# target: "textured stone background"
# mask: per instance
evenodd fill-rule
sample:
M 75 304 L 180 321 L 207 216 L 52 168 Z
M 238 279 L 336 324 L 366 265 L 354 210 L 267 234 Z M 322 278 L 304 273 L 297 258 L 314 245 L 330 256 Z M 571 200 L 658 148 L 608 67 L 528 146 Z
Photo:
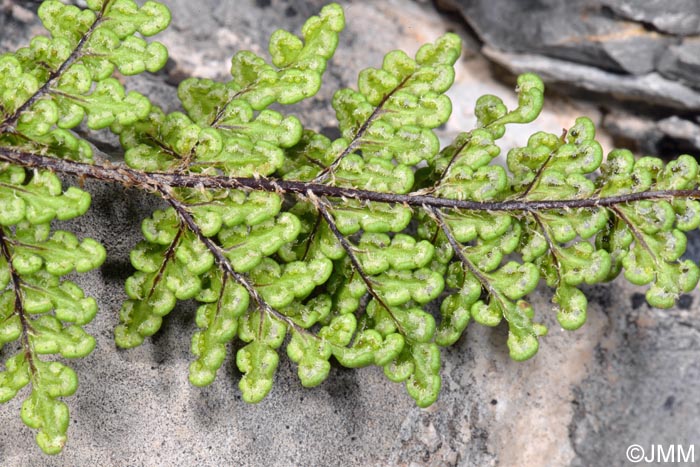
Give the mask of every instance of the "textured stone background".
M 69 227 L 104 242 L 110 256 L 103 268 L 78 279 L 102 306 L 99 316 L 88 328 L 99 342 L 93 355 L 74 363 L 81 385 L 76 395 L 67 399 L 72 415 L 68 444 L 61 455 L 47 459 L 33 443 L 33 434 L 19 419 L 20 400 L 0 406 L 0 467 L 132 467 L 245 465 L 250 466 L 598 466 L 625 465 L 624 451 L 629 444 L 700 443 L 700 382 L 698 292 L 683 297 L 675 309 L 662 311 L 649 308 L 640 290 L 620 281 L 586 289 L 590 302 L 588 324 L 574 334 L 562 331 L 556 324 L 546 289 L 535 291 L 531 300 L 551 330 L 534 360 L 515 363 L 507 357 L 505 326 L 490 330 L 473 324 L 455 347 L 443 353 L 443 391 L 437 403 L 425 410 L 416 408 L 402 387 L 386 380 L 379 369 L 347 370 L 335 366 L 328 381 L 313 390 L 302 389 L 292 365 L 283 357 L 273 391 L 265 401 L 253 407 L 242 402 L 236 386 L 239 374 L 230 358 L 211 387 L 196 389 L 187 382 L 190 336 L 194 329 L 193 306 L 179 306 L 166 320 L 163 330 L 136 350 L 116 350 L 111 335 L 124 294 L 122 282 L 131 272 L 127 252 L 139 239 L 139 221 L 159 205 L 137 192 L 88 182 L 95 199 L 89 214 Z M 420 44 L 450 29 L 465 37 L 465 49 L 453 91 L 454 119 L 441 131 L 445 140 L 473 123 L 472 107 L 476 97 L 489 91 L 513 101 L 507 72 L 492 68 L 480 52 L 483 45 L 498 50 L 470 31 L 479 30 L 471 18 L 468 28 L 457 15 L 441 15 L 430 2 L 420 1 L 344 1 L 348 24 L 319 96 L 313 102 L 293 108 L 306 124 L 331 133 L 334 119 L 328 103 L 335 88 L 354 84 L 359 69 L 380 64 L 383 53 L 396 47 L 413 53 Z M 242 48 L 263 52 L 268 35 L 278 26 L 297 31 L 307 16 L 316 12 L 324 2 L 295 0 L 172 0 L 173 24 L 160 38 L 170 49 L 172 60 L 165 72 L 129 81 L 131 87 L 146 92 L 167 109 L 176 109 L 174 85 L 186 75 L 225 78 L 232 53 Z M 522 144 L 534 130 L 559 131 L 582 113 L 601 123 L 605 111 L 558 94 L 550 96 L 543 117 L 536 123 L 511 130 L 505 145 Z M 40 30 L 33 12 L 36 2 L 0 0 L 0 50 L 14 49 Z M 101 150 L 118 155 L 113 139 L 99 136 Z M 689 255 L 700 260 L 700 239 L 691 238 Z M 602 144 L 610 148 L 610 137 L 601 133 Z
M 700 151 L 700 0 L 434 0 L 441 8 L 461 15 L 483 46 L 482 52 L 493 61 L 511 72 L 520 73 L 526 70 L 540 74 L 548 84 L 562 92 L 596 100 L 608 115 L 601 124 L 622 144 L 635 147 L 642 152 L 671 154 Z

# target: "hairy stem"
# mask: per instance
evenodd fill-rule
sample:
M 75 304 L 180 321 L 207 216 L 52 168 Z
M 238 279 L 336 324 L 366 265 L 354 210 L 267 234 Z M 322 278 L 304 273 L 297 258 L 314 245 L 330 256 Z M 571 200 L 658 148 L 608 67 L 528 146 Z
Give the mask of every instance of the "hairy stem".
M 490 280 L 480 271 L 464 253 L 463 247 L 454 236 L 442 213 L 437 209 L 428 207 L 428 211 L 432 216 L 447 239 L 455 254 L 464 267 L 478 280 L 482 287 L 492 299 L 497 299 L 504 311 L 506 307 L 500 294 L 493 287 Z
M 23 167 L 45 169 L 58 173 L 116 183 L 154 193 L 160 194 L 160 187 L 183 188 L 236 189 L 248 189 L 287 194 L 298 194 L 306 196 L 309 192 L 318 197 L 333 197 L 423 207 L 448 208 L 469 211 L 504 212 L 532 212 L 552 210 L 600 207 L 611 207 L 627 203 L 646 200 L 700 199 L 700 189 L 646 191 L 606 197 L 559 200 L 512 200 L 480 202 L 468 200 L 451 199 L 415 193 L 397 194 L 330 186 L 311 182 L 280 180 L 261 177 L 253 178 L 164 173 L 149 173 L 131 169 L 122 165 L 112 164 L 107 165 L 89 164 L 19 151 L 5 147 L 0 147 L 0 160 Z
M 192 216 L 187 207 L 175 198 L 170 192 L 169 187 L 158 187 L 158 192 L 174 209 L 183 223 L 207 248 L 213 255 L 217 264 L 224 274 L 224 276 L 230 276 L 244 288 L 262 312 L 266 313 L 289 325 L 292 328 L 300 332 L 307 332 L 302 328 L 289 318 L 273 308 L 266 302 L 246 276 L 235 271 L 227 257 L 224 254 L 220 246 L 215 243 L 211 238 L 205 236 Z
M 163 261 L 153 281 L 148 297 L 149 299 L 153 295 L 157 286 L 162 279 L 164 275 L 166 267 L 173 258 L 183 233 L 184 233 L 184 226 L 181 224 L 179 227 L 175 237 L 167 249 L 163 258 Z
M 307 195 L 328 225 L 331 231 L 344 249 L 350 260 L 354 270 L 361 278 L 367 288 L 368 293 L 377 301 L 377 303 L 385 309 L 392 319 L 401 333 L 405 335 L 400 322 L 396 318 L 394 314 L 390 308 L 375 290 L 372 284 L 372 280 L 365 272 L 359 260 L 353 251 L 353 247 L 344 235 L 339 231 L 333 218 L 326 206 L 326 201 L 318 198 L 311 191 Z
M 28 110 L 36 101 L 51 91 L 51 87 L 64 73 L 74 62 L 82 57 L 83 49 L 97 27 L 102 22 L 103 16 L 111 1 L 106 1 L 101 11 L 97 12 L 95 20 L 88 29 L 82 36 L 74 49 L 67 58 L 57 69 L 50 72 L 47 81 L 26 101 L 11 114 L 4 121 L 0 122 L 0 133 L 4 133 L 9 128 L 14 126 L 24 112 Z
M 471 135 L 467 140 L 456 149 L 452 157 L 448 163 L 444 170 L 435 184 L 435 187 L 439 187 L 443 183 L 444 179 L 448 176 L 450 170 L 459 157 L 462 150 L 468 145 L 471 140 Z
M 644 250 L 649 254 L 657 268 L 660 266 L 657 256 L 654 252 L 652 248 L 648 245 L 644 238 L 642 233 L 640 232 L 626 215 L 626 214 L 616 207 L 612 206 L 611 209 L 627 226 L 633 235 L 635 239 Z
M 557 246 L 551 238 L 544 223 L 541 218 L 537 213 L 532 213 L 532 215 L 542 232 L 542 234 L 548 246 L 550 252 L 552 256 L 553 263 L 557 272 L 559 282 L 561 282 L 561 269 L 559 261 L 559 251 Z
M 306 243 L 303 256 L 302 255 L 302 260 L 306 260 L 312 245 L 318 232 L 321 222 L 322 216 L 317 216 L 312 229 L 306 241 Z
M 375 120 L 380 116 L 387 101 L 399 90 L 400 90 L 413 75 L 414 74 L 410 74 L 383 98 L 367 119 L 360 127 L 350 143 L 336 158 L 330 165 L 323 170 L 314 178 L 313 182 L 319 183 L 322 182 L 329 177 L 342 161 L 347 156 L 353 152 L 359 144 L 361 139 Z
M 532 181 L 528 185 L 526 189 L 516 198 L 518 199 L 525 199 L 529 194 L 536 186 L 539 182 L 543 175 L 545 170 L 554 156 L 555 152 L 553 151 L 549 153 L 546 159 L 539 168 L 536 173 Z

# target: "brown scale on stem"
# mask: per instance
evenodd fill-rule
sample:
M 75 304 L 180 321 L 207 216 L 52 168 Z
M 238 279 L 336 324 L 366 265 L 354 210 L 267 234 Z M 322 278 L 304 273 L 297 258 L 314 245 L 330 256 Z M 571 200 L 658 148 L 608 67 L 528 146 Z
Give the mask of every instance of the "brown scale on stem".
M 284 180 L 261 177 L 254 178 L 165 173 L 155 172 L 143 172 L 120 165 L 113 164 L 107 165 L 83 163 L 24 152 L 5 147 L 0 147 L 0 160 L 23 167 L 45 169 L 56 173 L 77 176 L 115 183 L 153 193 L 159 193 L 160 187 L 178 188 L 233 189 L 246 189 L 280 193 L 306 195 L 310 193 L 318 197 L 333 197 L 421 207 L 446 208 L 469 211 L 488 212 L 534 212 L 551 210 L 602 207 L 609 207 L 644 200 L 700 199 L 700 189 L 664 190 L 643 191 L 599 198 L 579 198 L 560 200 L 528 200 L 478 201 L 450 199 L 415 193 L 397 194 L 331 186 L 309 182 Z
M 373 285 L 373 281 L 365 272 L 359 260 L 355 254 L 354 248 L 347 239 L 338 229 L 332 216 L 326 206 L 326 201 L 317 197 L 311 192 L 306 194 L 324 219 L 332 232 L 342 246 L 351 262 L 353 269 L 360 277 L 364 283 L 370 295 L 376 300 L 379 305 L 385 309 L 392 319 L 401 333 L 406 334 L 397 318 L 391 309 L 374 289 Z

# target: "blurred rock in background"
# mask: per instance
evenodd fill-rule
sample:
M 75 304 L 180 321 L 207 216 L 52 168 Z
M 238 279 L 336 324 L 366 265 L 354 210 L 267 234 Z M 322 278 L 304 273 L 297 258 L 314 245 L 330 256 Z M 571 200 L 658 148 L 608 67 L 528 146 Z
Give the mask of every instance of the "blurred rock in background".
M 553 88 L 566 95 L 594 99 L 610 117 L 604 119 L 603 125 L 617 141 L 641 152 L 670 158 L 684 152 L 700 156 L 700 0 L 434 0 L 440 9 L 461 15 L 473 33 L 482 43 L 482 53 L 495 64 L 515 74 L 527 71 L 538 73 Z
M 140 221 L 161 205 L 150 195 L 90 181 L 85 186 L 93 195 L 93 206 L 84 218 L 59 226 L 99 240 L 107 247 L 108 260 L 99 271 L 79 276 L 78 281 L 100 304 L 99 316 L 87 328 L 98 340 L 94 354 L 73 364 L 81 381 L 76 395 L 66 399 L 72 413 L 68 444 L 60 457 L 43 456 L 19 417 L 20 399 L 0 406 L 0 467 L 220 467 L 236 465 L 259 467 L 472 467 L 625 466 L 625 448 L 631 444 L 700 444 L 700 327 L 699 292 L 687 295 L 671 310 L 655 310 L 646 305 L 641 289 L 621 280 L 585 289 L 589 302 L 588 323 L 576 332 L 564 332 L 557 324 L 549 290 L 542 286 L 530 296 L 539 318 L 551 328 L 535 358 L 517 363 L 508 358 L 506 325 L 493 329 L 471 324 L 460 342 L 443 352 L 443 390 L 437 403 L 425 410 L 417 408 L 402 386 L 389 382 L 378 368 L 350 370 L 334 366 L 328 380 L 315 389 L 302 389 L 293 366 L 283 354 L 274 387 L 267 399 L 253 407 L 242 402 L 237 385 L 240 375 L 230 355 L 214 384 L 201 390 L 188 384 L 189 344 L 194 329 L 194 306 L 182 303 L 165 319 L 163 329 L 136 350 L 116 350 L 112 335 L 124 294 L 123 282 L 132 272 L 128 252 L 141 238 Z M 696 3 L 680 0 L 658 4 L 665 12 L 678 5 L 681 21 L 673 25 L 673 15 L 641 14 L 642 0 L 598 5 L 591 1 L 478 0 L 458 2 L 468 19 L 439 13 L 430 0 L 343 0 L 347 25 L 318 97 L 289 109 L 309 127 L 337 136 L 330 100 L 337 89 L 354 85 L 360 69 L 379 66 L 385 53 L 395 48 L 414 53 L 420 45 L 450 30 L 463 35 L 465 48 L 452 90 L 453 117 L 439 132 L 443 143 L 474 124 L 473 105 L 478 96 L 489 93 L 501 96 L 510 108 L 515 105 L 511 72 L 537 71 L 549 82 L 544 111 L 536 123 L 509 127 L 504 146 L 524 145 L 529 135 L 538 130 L 558 133 L 586 114 L 628 146 L 675 157 L 673 146 L 699 146 L 695 119 L 700 103 L 692 58 L 678 52 L 676 69 L 659 59 L 683 46 L 683 34 L 697 34 Z M 128 87 L 148 95 L 167 111 L 177 110 L 176 85 L 189 75 L 226 80 L 232 54 L 244 48 L 264 55 L 269 35 L 279 27 L 298 32 L 305 19 L 320 10 L 325 0 L 167 0 L 174 19 L 169 31 L 156 37 L 170 49 L 169 66 L 157 74 L 124 79 Z M 35 14 L 38 2 L 0 0 L 0 51 L 14 50 L 42 31 Z M 89 134 L 117 161 L 121 153 L 116 139 L 103 132 Z M 697 235 L 689 239 L 689 257 L 700 260 L 700 242 Z M 607 150 L 612 144 L 604 129 L 597 134 Z M 631 60 L 628 49 L 641 55 Z

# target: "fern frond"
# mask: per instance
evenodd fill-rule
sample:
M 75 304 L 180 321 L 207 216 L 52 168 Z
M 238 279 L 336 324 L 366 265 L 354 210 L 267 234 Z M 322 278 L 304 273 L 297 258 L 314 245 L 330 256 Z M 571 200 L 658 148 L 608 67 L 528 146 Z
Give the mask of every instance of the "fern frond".
M 125 75 L 160 69 L 168 56 L 162 45 L 142 39 L 163 30 L 170 18 L 166 8 L 151 1 L 139 7 L 133 0 L 89 0 L 87 10 L 46 0 L 38 12 L 52 37 L 34 39 L 29 47 L 0 58 L 0 343 L 19 351 L 8 358 L 0 375 L 0 402 L 12 399 L 25 385 L 33 388 L 21 411 L 24 423 L 38 430 L 37 441 L 44 452 L 57 453 L 65 443 L 69 413 L 60 398 L 76 391 L 77 375 L 61 362 L 41 360 L 45 353 L 73 359 L 91 353 L 95 341 L 81 328 L 94 318 L 97 304 L 64 275 L 94 269 L 104 261 L 105 251 L 96 241 L 51 228 L 51 221 L 77 218 L 89 208 L 90 195 L 76 187 L 65 188 L 56 173 L 117 183 L 153 194 L 168 204 L 142 221 L 143 240 L 130 251 L 135 272 L 128 280 L 114 340 L 121 348 L 135 347 L 157 332 L 180 300 L 198 301 L 189 378 L 197 387 L 212 384 L 226 357 L 228 343 L 241 341 L 234 360 L 243 375 L 238 384 L 246 402 L 260 402 L 272 388 L 281 348 L 296 365 L 302 386 L 319 386 L 331 373 L 331 358 L 350 369 L 375 365 L 392 381 L 402 382 L 421 408 L 434 403 L 440 392 L 440 347 L 457 343 L 471 320 L 486 326 L 507 325 L 510 356 L 517 361 L 534 357 L 547 330 L 526 297 L 544 282 L 550 289 L 559 325 L 573 331 L 585 323 L 587 300 L 580 287 L 623 277 L 646 290 L 648 303 L 665 309 L 698 284 L 700 269 L 684 257 L 687 231 L 700 227 L 700 179 L 696 159 L 686 155 L 668 163 L 650 156 L 636 160 L 628 150 L 614 150 L 604 158 L 592 121 L 582 116 L 562 135 L 538 132 L 498 161 L 507 125 L 533 122 L 543 107 L 544 85 L 536 75 L 524 74 L 517 79 L 517 106 L 510 111 L 497 96 L 482 96 L 476 103 L 477 125 L 441 150 L 434 129 L 446 122 L 453 106 L 445 92 L 451 87 L 460 50 L 459 37 L 449 33 L 420 48 L 414 59 L 399 50 L 388 53 L 380 67 L 361 71 L 357 90 L 341 89 L 332 99 L 342 137 L 333 141 L 305 127 L 298 117 L 285 114 L 282 107 L 316 95 L 345 23 L 341 7 L 331 4 L 306 22 L 299 37 L 281 30 L 270 38 L 270 62 L 247 51 L 235 54 L 228 83 L 193 78 L 183 81 L 177 91 L 184 111 L 166 114 L 141 94 L 129 92 L 112 75 L 116 68 Z M 125 164 L 93 163 L 93 147 L 72 130 L 84 121 L 90 129 L 108 129 L 121 137 Z
M 51 229 L 51 221 L 73 219 L 86 213 L 91 201 L 89 193 L 75 187 L 64 189 L 61 180 L 50 170 L 26 170 L 26 166 L 1 163 L 0 168 L 0 291 L 0 342 L 17 353 L 7 359 L 4 371 L 0 372 L 0 392 L 3 403 L 12 399 L 23 386 L 31 385 L 31 393 L 22 406 L 21 417 L 28 426 L 37 430 L 36 442 L 45 453 L 59 453 L 66 442 L 69 419 L 68 406 L 59 399 L 76 392 L 78 379 L 74 371 L 60 361 L 41 359 L 42 355 L 57 355 L 70 359 L 88 356 L 95 346 L 95 339 L 82 329 L 95 318 L 97 304 L 93 298 L 86 298 L 80 286 L 62 277 L 75 271 L 81 273 L 100 267 L 107 253 L 97 241 L 90 239 L 79 240 L 70 232 Z M 46 0 L 39 9 L 39 16 L 51 37 L 36 37 L 28 47 L 0 56 L 0 152 L 26 152 L 57 160 L 92 162 L 93 147 L 71 130 L 86 120 L 90 129 L 130 124 L 147 116 L 151 106 L 147 97 L 135 92 L 126 92 L 118 80 L 111 77 L 116 68 L 124 75 L 157 70 L 165 64 L 168 50 L 157 42 L 148 43 L 140 36 L 151 36 L 167 27 L 171 15 L 163 5 L 150 1 L 140 7 L 132 0 L 91 0 L 85 10 L 53 0 Z
M 72 395 L 77 388 L 77 377 L 74 371 L 61 362 L 42 360 L 41 355 L 57 354 L 66 358 L 86 357 L 95 348 L 95 339 L 83 330 L 83 326 L 91 322 L 96 315 L 97 305 L 94 299 L 85 297 L 83 290 L 73 282 L 60 279 L 75 270 L 85 272 L 100 266 L 107 256 L 104 248 L 93 239 L 86 239 L 81 243 L 71 233 L 56 230 L 51 236 L 50 221 L 56 216 L 64 220 L 83 215 L 91 199 L 87 193 L 71 187 L 73 198 L 66 198 L 59 181 L 49 172 L 37 173 L 30 183 L 23 183 L 23 169 L 7 165 L 0 173 L 5 179 L 0 190 L 6 197 L 14 195 L 18 201 L 11 212 L 5 209 L 0 215 L 0 345 L 19 343 L 19 351 L 5 361 L 5 371 L 0 372 L 0 400 L 6 402 L 16 396 L 18 391 L 27 385 L 31 385 L 31 393 L 22 406 L 21 417 L 28 426 L 37 430 L 36 441 L 43 451 L 50 454 L 60 452 L 65 443 L 69 419 L 68 408 L 59 398 Z M 40 181 L 56 181 L 51 191 Z M 16 172 L 14 177 L 7 172 Z

